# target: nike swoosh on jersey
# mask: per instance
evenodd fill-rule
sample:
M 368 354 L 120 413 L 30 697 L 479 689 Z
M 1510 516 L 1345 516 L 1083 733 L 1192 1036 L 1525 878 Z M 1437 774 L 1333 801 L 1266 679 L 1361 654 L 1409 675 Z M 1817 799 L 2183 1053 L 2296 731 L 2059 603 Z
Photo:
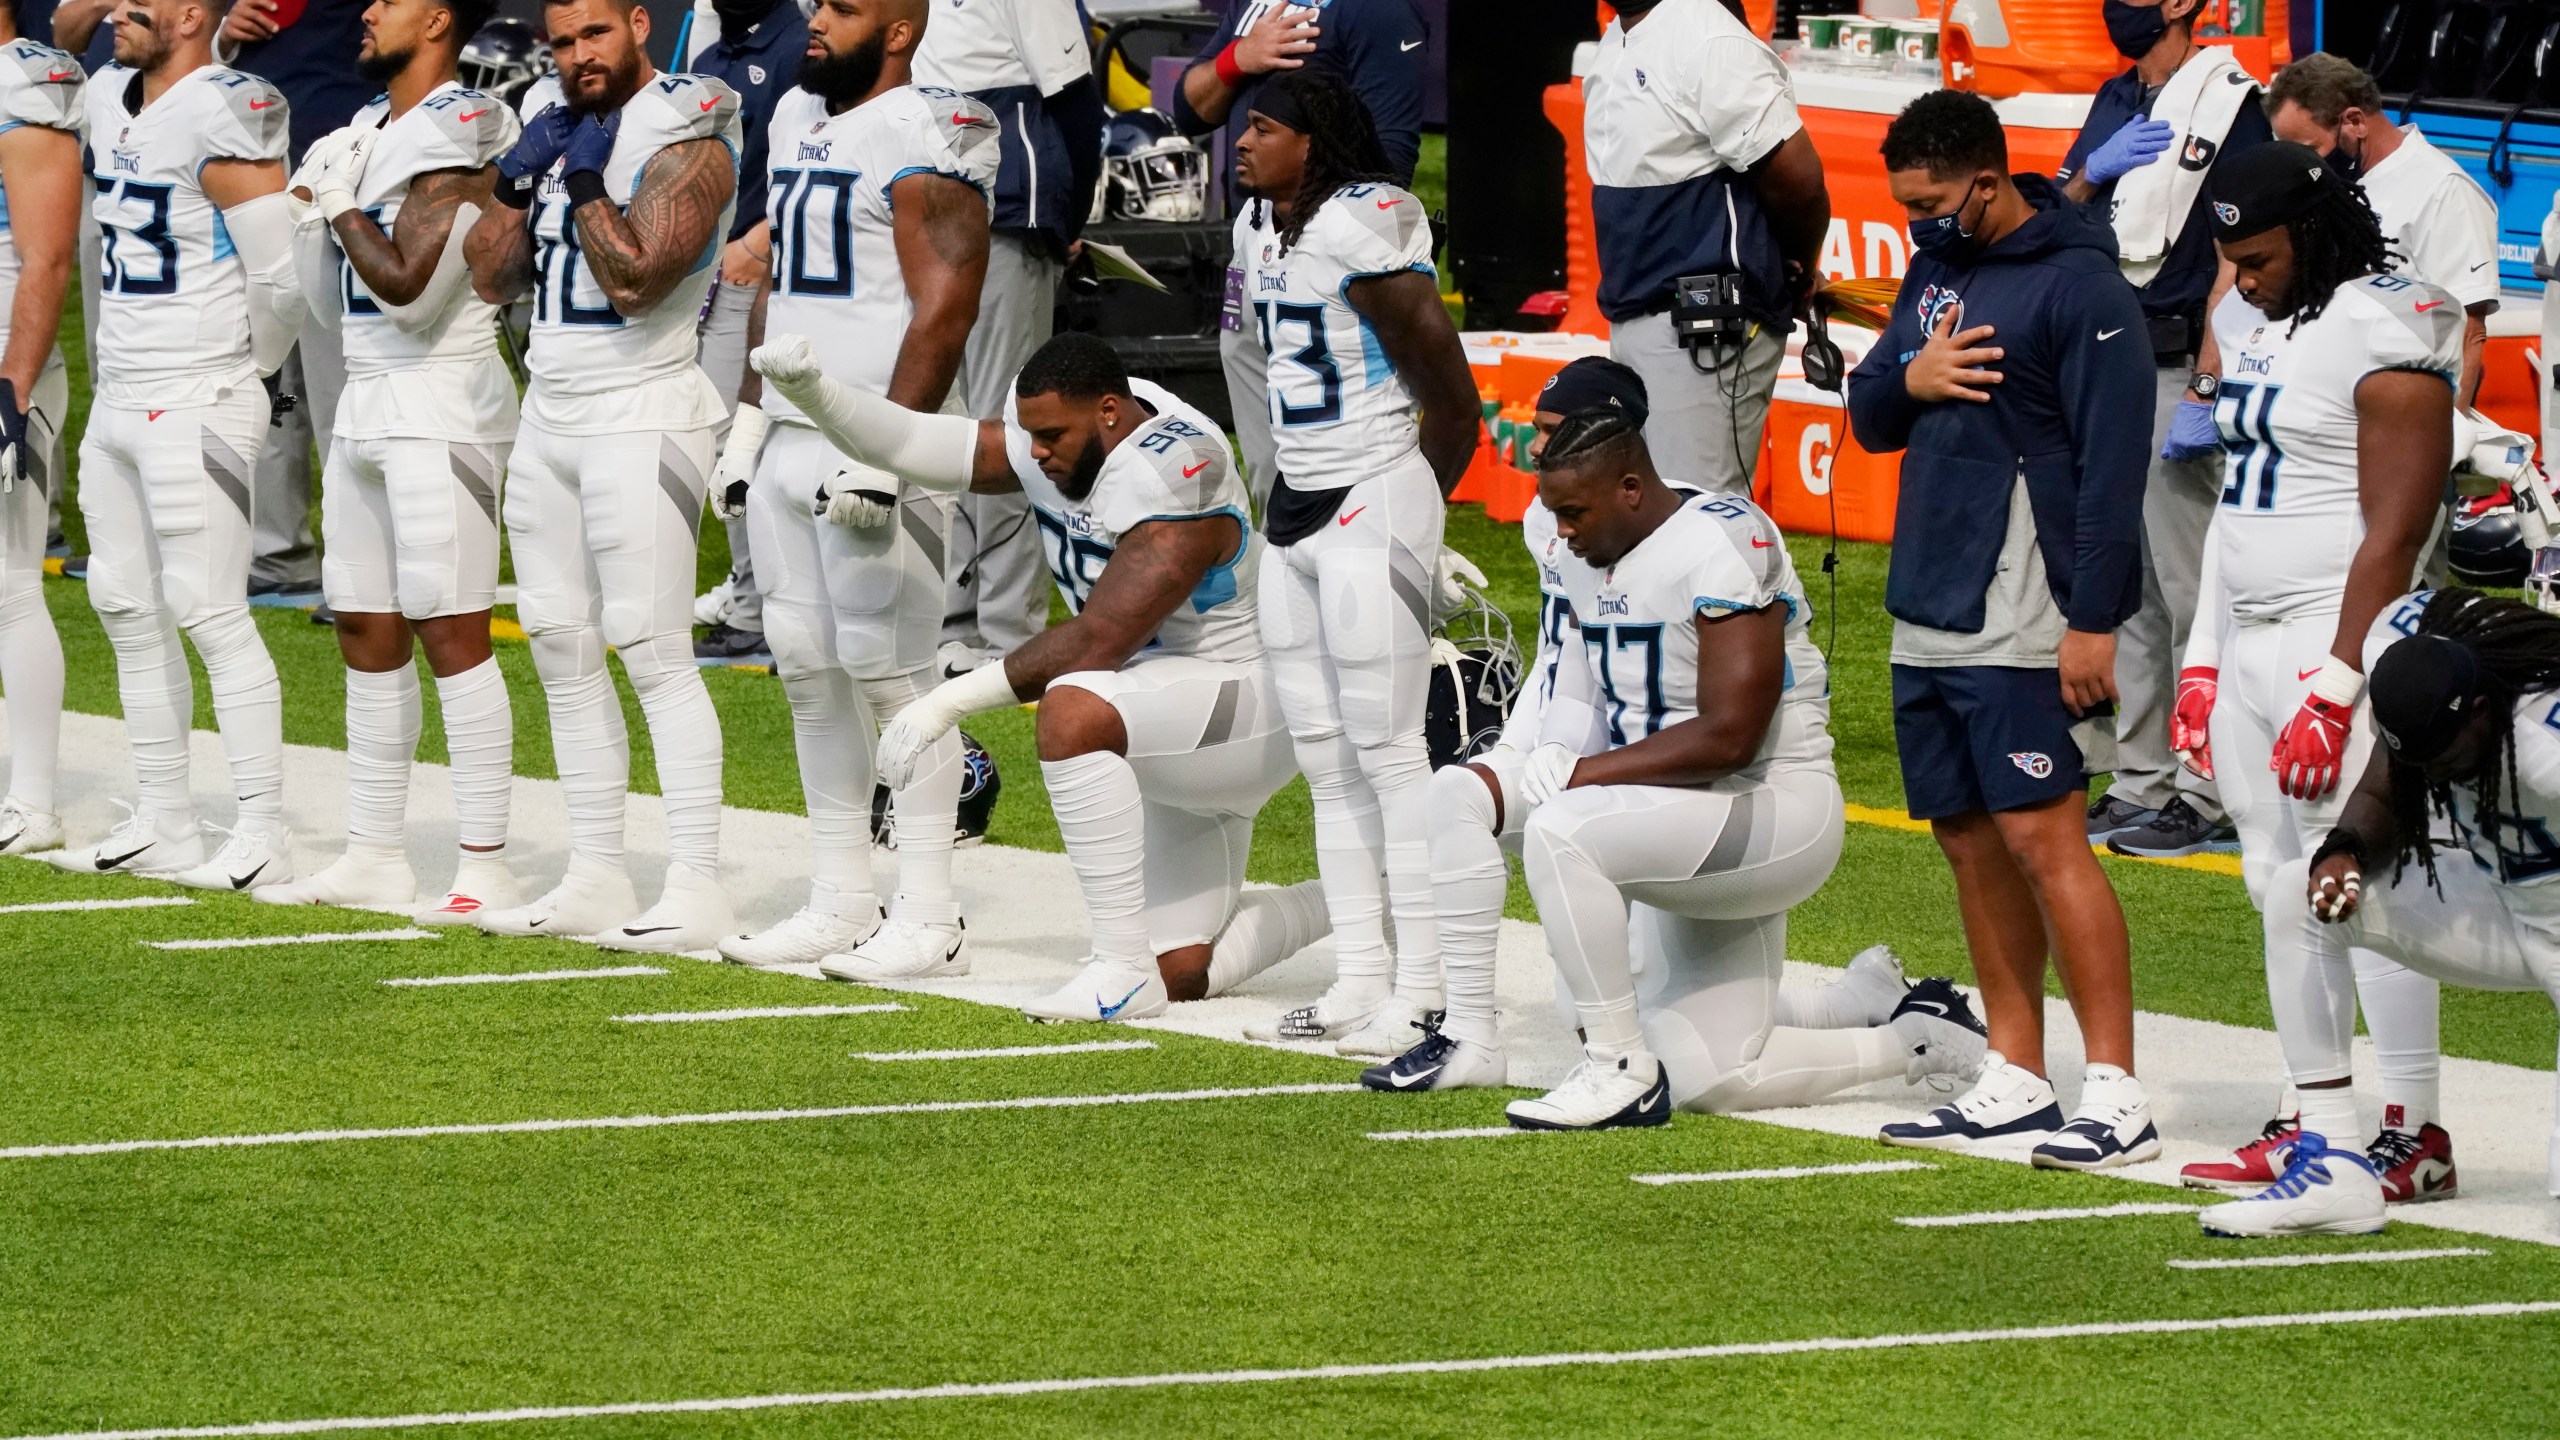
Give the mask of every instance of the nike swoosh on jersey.
M 1210 462 L 1204 460 L 1193 466 L 1185 468 L 1181 472 L 1184 479 L 1194 478 L 1201 471 L 1205 469 Z
M 272 100 L 266 101 L 253 101 L 248 102 L 248 108 L 253 111 L 262 110 L 271 106 L 276 102 Z
M 2416 303 L 2412 308 L 2419 312 L 2424 312 L 2440 306 L 2444 301 L 2439 300 Z
M 48 83 L 58 83 L 74 79 L 79 72 L 71 72 L 55 73 L 49 72 L 46 78 Z
M 155 421 L 167 412 L 166 410 L 147 410 L 146 415 L 146 421 Z
M 2322 667 L 2317 666 L 2297 672 L 2297 680 L 2307 680 L 2318 674 Z
M 1753 548 L 1770 548 L 1778 542 L 1754 536 L 1749 540 Z
M 950 124 L 973 127 L 987 123 L 977 118 L 960 113 L 955 113 L 950 118 Z
M 1125 1008 L 1144 988 L 1144 982 L 1140 982 L 1117 1002 L 1107 1006 L 1098 1007 L 1099 1018 L 1106 1020 L 1113 1018 Z
M 488 108 L 480 110 L 457 114 L 457 121 L 463 123 L 469 123 L 488 113 Z
M 718 98 L 716 96 L 711 99 L 702 102 L 700 106 L 700 110 L 706 112 L 715 107 L 718 102 Z
M 1387 200 L 1376 202 L 1376 208 L 1382 210 L 1390 208 L 1401 203 L 1401 196 L 1397 199 Z
M 2123 327 L 2113 330 L 2104 330 L 2097 332 L 2096 339 L 2101 342 L 2111 339 L 2116 335 L 2123 333 Z
M 1423 44 L 1423 40 L 1414 40 L 1407 42 L 1401 42 L 1399 46 L 1400 52 L 1408 53 Z
M 1368 507 L 1364 505 L 1337 517 L 1337 525 L 1346 526 L 1360 514 L 1364 512 Z

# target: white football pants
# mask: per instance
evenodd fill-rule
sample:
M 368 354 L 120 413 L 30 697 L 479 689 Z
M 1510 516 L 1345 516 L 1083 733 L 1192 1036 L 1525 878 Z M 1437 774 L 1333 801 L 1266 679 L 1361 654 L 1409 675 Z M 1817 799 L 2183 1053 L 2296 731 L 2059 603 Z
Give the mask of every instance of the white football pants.
M 5 697 L 11 739 L 8 796 L 39 812 L 53 812 L 65 670 L 59 639 L 49 614 L 42 585 L 50 499 L 58 495 L 64 465 L 60 427 L 68 401 L 66 371 L 57 353 L 40 377 L 29 400 L 27 445 L 34 472 L 22 477 L 0 501 L 0 697 Z

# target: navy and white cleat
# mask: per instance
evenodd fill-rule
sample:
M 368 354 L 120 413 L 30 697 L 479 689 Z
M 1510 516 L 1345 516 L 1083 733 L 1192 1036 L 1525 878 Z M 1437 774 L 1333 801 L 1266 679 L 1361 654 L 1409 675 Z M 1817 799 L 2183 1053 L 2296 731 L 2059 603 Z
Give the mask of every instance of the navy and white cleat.
M 1412 1049 L 1388 1063 L 1364 1068 L 1359 1081 L 1367 1088 L 1388 1093 L 1418 1093 L 1466 1088 L 1494 1088 L 1508 1084 L 1507 1055 L 1497 1047 L 1459 1040 L 1434 1030 Z
M 2090 1171 L 2114 1168 L 2151 1159 L 2159 1154 L 2162 1146 L 2148 1110 L 2147 1095 L 2139 1081 L 2115 1066 L 2091 1065 L 2086 1070 L 2080 1104 L 2059 1133 L 2033 1150 L 2030 1162 L 2038 1168 Z
M 1987 1055 L 1987 1030 L 1974 1012 L 1966 997 L 1945 978 L 1928 978 L 1909 987 L 1887 1023 L 1908 1050 L 1909 1062 L 1906 1079 L 1911 1082 L 1930 1081 L 1940 1090 L 1952 1090 L 1957 1083 L 1969 1083 L 1981 1077 Z
M 2208 1235 L 2250 1238 L 2276 1238 L 2300 1235 L 2356 1235 L 2380 1233 L 2386 1226 L 2384 1183 L 2367 1157 L 2347 1148 L 2330 1148 L 2320 1134 L 2303 1131 L 2293 1143 L 2289 1167 L 2273 1185 L 2251 1197 L 2205 1208 L 2199 1212 L 2199 1224 Z
M 2056 1131 L 2066 1120 L 2047 1080 L 2008 1062 L 1996 1051 L 1985 1051 L 1981 1073 L 1971 1088 L 1948 1104 L 1939 1106 L 1917 1121 L 1888 1124 L 1878 1132 L 1882 1143 L 1912 1148 L 1955 1149 L 1974 1142 Z
M 1542 1097 L 1512 1101 L 1506 1108 L 1506 1118 L 1514 1128 L 1526 1130 L 1591 1130 L 1668 1125 L 1672 1111 L 1666 1070 L 1649 1054 L 1606 1061 L 1586 1057 L 1559 1087 Z

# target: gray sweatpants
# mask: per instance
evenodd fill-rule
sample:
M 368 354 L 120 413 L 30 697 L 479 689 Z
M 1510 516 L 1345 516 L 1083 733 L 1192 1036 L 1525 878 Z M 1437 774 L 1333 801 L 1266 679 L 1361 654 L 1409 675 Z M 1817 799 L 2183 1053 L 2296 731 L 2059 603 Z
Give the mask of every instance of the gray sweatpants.
M 1025 496 L 1010 493 L 999 495 L 962 494 L 954 506 L 946 560 L 946 609 L 941 638 L 1006 653 L 1046 628 L 1050 586 L 1041 540 Z M 957 387 L 972 417 L 998 419 L 1021 365 L 1052 333 L 1056 286 L 1063 268 L 1035 243 L 1015 234 L 994 235 L 977 320 L 968 339 Z
M 282 392 L 299 396 L 299 403 L 270 428 L 255 472 L 251 582 L 274 581 L 296 588 L 319 588 L 320 557 L 311 532 L 309 514 L 318 474 L 332 439 L 336 409 L 346 376 L 339 335 L 322 327 L 309 324 L 276 376 Z
M 1747 495 L 1750 491 L 1772 395 L 1785 349 L 1784 337 L 1764 328 L 1755 332 L 1739 361 L 1713 373 L 1701 373 L 1674 338 L 1668 313 L 1643 317 L 1613 326 L 1610 355 L 1637 371 L 1646 383 L 1650 412 L 1644 439 L 1663 476 L 1725 493 Z
M 1267 357 L 1247 320 L 1246 327 L 1220 333 L 1220 353 L 1233 413 L 1235 436 L 1243 458 L 1247 482 L 1257 514 L 1267 505 L 1277 471 L 1276 444 L 1270 428 L 1267 392 Z
M 2195 615 L 2206 536 L 2224 481 L 2220 451 L 2199 460 L 2170 461 L 2157 454 L 2191 371 L 2183 365 L 2156 371 L 2153 452 L 2144 502 L 2142 608 L 2119 629 L 2115 672 L 2120 696 L 2116 728 L 2118 760 L 2109 794 L 2147 808 L 2157 808 L 2182 795 L 2204 817 L 2218 822 L 2225 816 L 2214 786 L 2179 765 L 2168 744 L 2168 724 L 2180 662 Z
M 715 284 L 708 313 L 699 332 L 698 363 L 722 398 L 724 416 L 716 438 L 721 444 L 726 442 L 730 414 L 734 412 L 747 360 L 748 324 L 758 288 L 734 285 L 724 280 Z M 761 597 L 756 585 L 745 518 L 723 520 L 729 547 L 732 596 L 728 624 L 742 631 L 762 633 Z

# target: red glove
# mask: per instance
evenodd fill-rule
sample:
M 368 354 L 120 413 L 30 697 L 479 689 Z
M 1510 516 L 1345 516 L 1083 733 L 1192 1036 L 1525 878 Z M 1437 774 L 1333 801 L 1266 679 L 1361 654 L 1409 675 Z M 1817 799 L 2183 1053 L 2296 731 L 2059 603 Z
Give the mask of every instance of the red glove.
M 2170 722 L 2170 741 L 2173 751 L 2186 767 L 2204 780 L 2214 779 L 2211 749 L 2210 719 L 2218 694 L 2218 668 L 2207 666 L 2193 666 L 2180 670 Z
M 2316 675 L 2300 709 L 2276 739 L 2270 762 L 2283 794 L 2297 800 L 2317 800 L 2330 794 L 2339 783 L 2355 703 L 2361 693 L 2363 677 L 2343 664 L 2331 662 Z

